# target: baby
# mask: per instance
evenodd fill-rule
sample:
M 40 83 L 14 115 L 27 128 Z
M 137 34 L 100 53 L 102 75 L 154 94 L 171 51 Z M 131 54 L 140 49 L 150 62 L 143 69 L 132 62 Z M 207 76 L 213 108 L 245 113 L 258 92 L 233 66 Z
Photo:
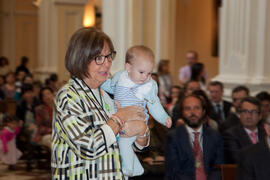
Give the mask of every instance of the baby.
M 154 67 L 154 55 L 151 49 L 147 47 L 143 46 L 133 46 L 126 52 L 125 70 L 118 73 L 112 77 L 114 78 L 106 80 L 101 87 L 101 88 L 110 93 L 114 95 L 115 101 L 119 102 L 122 107 L 134 105 L 140 106 L 145 108 L 146 121 L 148 120 L 147 107 L 152 117 L 160 123 L 167 126 L 169 129 L 171 126 L 171 119 L 168 115 L 163 108 L 157 95 L 158 93 L 158 88 L 156 83 L 151 77 Z M 125 136 L 125 132 L 120 132 L 120 136 L 118 142 L 119 144 L 120 154 L 122 158 L 122 169 L 125 176 L 137 176 L 143 174 L 143 168 L 133 150 L 132 145 L 136 139 L 136 137 L 129 137 Z

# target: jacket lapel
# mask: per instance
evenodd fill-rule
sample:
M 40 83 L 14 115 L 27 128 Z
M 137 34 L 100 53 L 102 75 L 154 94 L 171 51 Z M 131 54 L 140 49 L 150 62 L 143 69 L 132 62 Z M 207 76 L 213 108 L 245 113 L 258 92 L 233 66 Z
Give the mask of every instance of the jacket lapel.
M 212 152 L 210 151 L 211 147 L 211 140 L 208 133 L 207 128 L 204 124 L 203 126 L 203 135 L 202 133 L 203 137 L 203 156 L 205 168 L 207 167 L 205 166 L 209 163 L 207 163 L 209 160 L 210 154 L 208 154 Z
M 261 142 L 265 141 L 265 135 L 266 135 L 263 127 L 261 126 L 257 126 L 258 128 L 258 138 L 259 142 Z
M 249 136 L 245 130 L 243 126 L 239 126 L 238 137 L 239 135 L 240 142 L 242 145 L 242 147 L 244 147 L 252 144 L 252 142 L 250 138 L 249 137 Z
M 182 128 L 179 134 L 179 139 L 178 137 L 179 143 L 180 145 L 181 143 L 181 148 L 182 146 L 184 152 L 187 154 L 188 154 L 189 159 L 192 159 L 194 163 L 193 149 L 192 151 L 192 149 L 191 140 L 189 136 L 186 128 L 184 124 L 181 128 Z

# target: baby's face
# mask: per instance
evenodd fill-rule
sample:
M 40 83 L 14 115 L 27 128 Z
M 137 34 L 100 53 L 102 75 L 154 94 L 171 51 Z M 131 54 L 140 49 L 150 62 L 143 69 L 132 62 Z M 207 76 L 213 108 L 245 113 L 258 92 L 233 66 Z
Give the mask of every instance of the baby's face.
M 128 73 L 129 77 L 134 83 L 138 84 L 142 84 L 148 81 L 150 78 L 153 71 L 154 65 L 153 61 L 148 59 L 144 59 L 147 57 L 137 57 L 133 59 L 131 63 L 126 63 L 126 69 Z

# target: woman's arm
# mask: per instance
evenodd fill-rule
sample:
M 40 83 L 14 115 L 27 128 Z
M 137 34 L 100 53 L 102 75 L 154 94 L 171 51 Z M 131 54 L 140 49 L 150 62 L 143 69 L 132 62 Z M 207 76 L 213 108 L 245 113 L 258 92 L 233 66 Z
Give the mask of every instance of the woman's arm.
M 68 90 L 64 90 L 65 92 L 59 93 L 56 98 L 55 105 L 55 112 L 53 124 L 53 127 L 56 132 L 71 148 L 75 153 L 83 158 L 88 159 L 94 159 L 102 156 L 107 153 L 109 147 L 116 142 L 115 134 L 120 130 L 116 122 L 111 119 L 107 120 L 102 117 L 106 117 L 104 112 L 100 112 L 91 104 L 91 100 L 87 99 L 82 99 L 74 89 L 70 89 Z M 122 122 L 126 121 L 143 118 L 142 108 L 127 107 L 125 108 L 120 108 L 115 114 Z M 89 103 L 91 105 L 89 108 Z M 101 113 L 104 113 L 102 116 Z
M 55 110 L 53 124 L 53 128 L 57 135 L 66 142 L 75 153 L 82 158 L 92 160 L 90 159 L 95 159 L 107 153 L 108 149 L 112 144 L 116 142 L 115 134 L 111 128 L 106 123 L 106 119 L 103 119 L 103 115 L 99 114 L 98 110 L 94 109 L 87 104 L 85 99 L 81 99 L 76 90 L 66 89 L 56 97 L 55 104 Z M 95 116 L 94 111 L 96 113 L 100 115 Z

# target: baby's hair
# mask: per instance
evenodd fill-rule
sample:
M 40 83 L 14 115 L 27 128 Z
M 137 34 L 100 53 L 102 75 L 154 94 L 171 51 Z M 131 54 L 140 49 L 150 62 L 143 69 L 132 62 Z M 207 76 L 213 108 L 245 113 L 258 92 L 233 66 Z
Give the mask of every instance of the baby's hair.
M 9 115 L 10 114 L 5 114 L 3 117 L 3 123 L 6 125 L 7 124 L 15 121 L 16 123 L 18 120 L 19 119 L 15 116 Z
M 127 50 L 125 59 L 125 63 L 131 63 L 132 59 L 137 58 L 135 57 L 139 55 L 139 53 L 144 53 L 151 57 L 153 60 L 155 57 L 153 51 L 148 47 L 147 47 L 143 45 L 137 45 L 133 46 Z

